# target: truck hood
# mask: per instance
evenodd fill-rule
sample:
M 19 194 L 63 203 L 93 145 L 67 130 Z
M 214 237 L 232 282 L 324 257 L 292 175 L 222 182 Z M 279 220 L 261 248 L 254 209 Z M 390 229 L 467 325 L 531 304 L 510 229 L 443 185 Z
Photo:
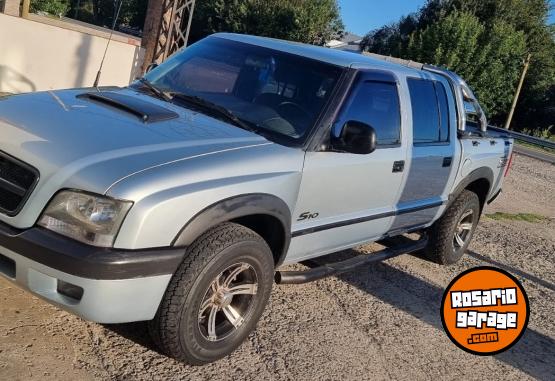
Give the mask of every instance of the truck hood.
M 272 144 L 262 137 L 191 110 L 167 103 L 130 89 L 117 89 L 118 93 L 129 95 L 168 109 L 178 114 L 173 119 L 151 123 L 145 123 L 135 115 L 116 108 L 76 96 L 88 92 L 92 89 L 74 89 L 17 95 L 0 98 L 0 150 L 33 166 L 40 172 L 40 180 L 32 198 L 32 203 L 42 202 L 46 204 L 56 191 L 63 188 L 75 188 L 103 194 L 116 182 L 148 168 L 152 168 L 173 161 Z

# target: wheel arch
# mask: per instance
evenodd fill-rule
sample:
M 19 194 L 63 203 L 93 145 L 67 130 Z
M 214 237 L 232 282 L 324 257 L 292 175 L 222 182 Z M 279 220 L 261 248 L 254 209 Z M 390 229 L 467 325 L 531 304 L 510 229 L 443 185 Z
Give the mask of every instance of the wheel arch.
M 276 267 L 282 263 L 288 250 L 291 238 L 291 213 L 287 204 L 281 199 L 273 195 L 261 193 L 241 195 L 222 200 L 207 207 L 195 215 L 181 230 L 172 243 L 172 246 L 182 246 L 186 247 L 193 243 L 197 238 L 209 229 L 224 222 L 233 222 L 244 226 L 258 233 L 267 243 L 272 251 Z
M 494 180 L 494 173 L 489 167 L 481 167 L 473 171 L 462 180 L 458 184 L 453 192 L 449 196 L 448 206 L 465 190 L 469 190 L 477 194 L 480 200 L 480 211 L 482 211 L 485 205 L 492 188 Z

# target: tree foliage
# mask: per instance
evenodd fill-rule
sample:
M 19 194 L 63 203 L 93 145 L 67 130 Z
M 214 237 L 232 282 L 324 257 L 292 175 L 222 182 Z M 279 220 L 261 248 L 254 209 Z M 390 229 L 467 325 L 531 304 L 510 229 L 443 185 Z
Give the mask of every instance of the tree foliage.
M 210 34 L 218 32 L 232 32 L 259 35 L 321 45 L 333 38 L 342 34 L 343 28 L 337 0 L 202 0 L 196 2 L 190 37 L 191 43 Z M 42 11 L 57 15 L 65 16 L 104 27 L 111 27 L 119 0 L 31 0 L 31 12 Z M 148 0 L 124 0 L 117 24 L 141 30 L 144 23 Z
M 59 17 L 64 16 L 67 12 L 69 10 L 70 6 L 69 0 L 33 0 L 31 3 L 29 8 L 31 12 L 37 13 L 38 12 L 44 12 L 50 14 L 55 15 Z
M 112 27 L 116 11 L 119 6 L 119 0 L 31 0 L 30 7 L 30 11 L 35 13 L 39 12 L 43 12 L 60 17 L 66 17 L 108 28 Z M 118 19 L 117 26 L 126 26 L 135 29 L 137 33 L 143 28 L 148 0 L 121 0 L 123 1 Z
M 511 103 L 513 93 L 512 87 L 506 85 L 517 82 L 522 59 L 526 52 L 526 43 L 524 33 L 515 31 L 513 27 L 501 21 L 496 22 L 491 28 L 487 28 L 480 23 L 479 19 L 470 13 L 462 12 L 456 12 L 421 30 L 417 31 L 411 34 L 406 45 L 401 46 L 401 55 L 422 62 L 431 62 L 437 65 L 452 68 L 475 87 L 478 96 L 484 109 L 491 115 L 498 115 L 503 113 Z
M 555 123 L 553 94 L 555 90 L 555 27 L 546 25 L 550 2 L 546 0 L 429 0 L 419 12 L 401 18 L 397 23 L 385 26 L 366 35 L 362 45 L 363 49 L 382 54 L 395 56 L 443 66 L 455 71 L 465 78 L 474 89 L 492 120 L 498 124 L 502 123 L 507 114 L 522 69 L 523 61 L 528 53 L 532 53 L 532 61 L 515 116 L 515 122 L 519 128 L 544 129 Z
M 297 41 L 321 45 L 342 33 L 343 27 L 339 12 L 339 8 L 336 0 L 206 0 L 197 3 L 191 30 L 191 40 L 195 41 L 207 35 L 218 32 L 229 32 L 250 34 Z

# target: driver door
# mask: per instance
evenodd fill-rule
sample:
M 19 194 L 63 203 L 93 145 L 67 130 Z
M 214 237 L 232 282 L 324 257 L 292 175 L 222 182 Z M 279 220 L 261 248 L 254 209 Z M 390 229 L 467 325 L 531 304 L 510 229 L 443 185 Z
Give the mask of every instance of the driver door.
M 401 105 L 397 80 L 392 73 L 380 71 L 359 72 L 357 80 L 332 129 L 332 134 L 338 137 L 346 121 L 358 121 L 375 128 L 377 140 L 377 149 L 369 154 L 356 154 L 345 152 L 335 152 L 330 149 L 319 152 L 307 152 L 297 205 L 292 217 L 293 221 L 292 227 L 293 235 L 287 261 L 295 262 L 335 251 L 380 238 L 388 231 L 391 225 L 403 180 L 407 149 L 401 135 L 402 128 Z

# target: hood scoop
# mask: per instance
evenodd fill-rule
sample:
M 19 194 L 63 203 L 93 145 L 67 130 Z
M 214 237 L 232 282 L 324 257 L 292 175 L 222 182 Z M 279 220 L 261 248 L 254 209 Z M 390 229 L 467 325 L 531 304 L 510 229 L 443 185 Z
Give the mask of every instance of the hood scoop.
M 117 92 L 103 91 L 97 92 L 90 92 L 77 95 L 77 98 L 89 100 L 125 111 L 137 117 L 145 123 L 152 123 L 170 120 L 180 117 L 179 115 L 173 111 L 155 104 L 141 99 L 137 97 L 126 95 Z

